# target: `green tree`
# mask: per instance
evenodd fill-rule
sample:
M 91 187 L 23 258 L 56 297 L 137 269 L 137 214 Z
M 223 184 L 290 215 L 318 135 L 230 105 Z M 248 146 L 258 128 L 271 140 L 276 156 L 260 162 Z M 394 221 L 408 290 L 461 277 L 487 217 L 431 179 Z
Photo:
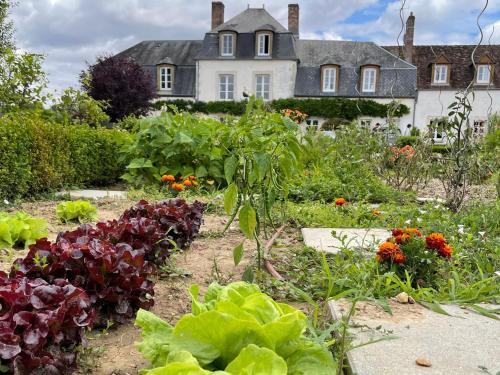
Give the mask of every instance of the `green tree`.
M 95 100 L 86 93 L 69 87 L 68 89 L 64 90 L 63 94 L 55 103 L 52 108 L 55 113 L 58 122 L 65 123 L 96 125 L 101 125 L 111 120 L 105 111 L 108 106 L 106 102 Z
M 0 0 L 0 52 L 6 50 L 7 48 L 14 49 L 15 47 L 14 41 L 13 34 L 14 29 L 12 21 L 8 19 L 9 11 L 15 4 L 12 0 Z

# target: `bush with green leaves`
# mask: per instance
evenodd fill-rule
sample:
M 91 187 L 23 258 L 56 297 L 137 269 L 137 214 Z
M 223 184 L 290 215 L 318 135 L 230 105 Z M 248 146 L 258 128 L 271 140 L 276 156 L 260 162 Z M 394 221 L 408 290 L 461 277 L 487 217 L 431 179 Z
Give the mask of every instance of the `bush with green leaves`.
M 135 323 L 142 329 L 143 341 L 137 344 L 139 350 L 150 363 L 151 369 L 141 371 L 144 375 L 165 374 L 218 374 L 222 375 L 263 374 L 283 375 L 290 374 L 310 374 L 325 375 L 335 373 L 336 367 L 332 354 L 324 347 L 304 335 L 307 323 L 304 313 L 287 304 L 275 302 L 272 298 L 261 292 L 257 285 L 238 282 L 224 287 L 212 283 L 205 294 L 204 303 L 198 300 L 199 286 L 193 285 L 190 290 L 192 301 L 192 313 L 183 316 L 174 327 L 151 313 L 140 309 Z
M 65 223 L 72 222 L 86 223 L 94 221 L 97 219 L 97 208 L 92 204 L 88 201 L 82 200 L 77 200 L 75 201 L 70 201 L 59 203 L 56 208 L 56 214 L 59 220 Z
M 127 160 L 118 161 L 120 147 L 130 142 L 130 135 L 126 132 L 101 128 L 95 129 L 85 125 L 65 125 L 59 124 L 50 119 L 41 111 L 21 111 L 7 114 L 0 118 L 0 199 L 10 199 L 32 197 L 48 191 L 59 189 L 67 185 L 94 186 L 115 183 L 124 172 Z
M 212 178 L 219 184 L 224 182 L 224 159 L 228 154 L 228 146 L 221 141 L 221 134 L 228 130 L 226 125 L 212 119 L 195 116 L 188 113 L 163 113 L 160 117 L 138 119 L 134 136 L 134 141 L 122 151 L 124 157 L 131 160 L 126 169 L 123 179 L 135 186 L 159 183 L 162 175 L 167 174 L 177 176 L 185 176 L 194 175 L 200 178 Z
M 24 212 L 18 212 L 11 214 L 4 212 L 0 212 L 0 248 L 11 248 L 15 246 L 23 246 L 26 248 L 33 244 L 39 239 L 46 237 L 48 235 L 47 222 L 45 219 L 37 218 L 32 217 Z
M 310 99 L 291 98 L 276 100 L 269 102 L 267 106 L 277 112 L 287 109 L 297 110 L 310 116 L 316 116 L 331 119 L 342 119 L 351 121 L 361 116 L 381 117 L 383 118 L 387 117 L 389 111 L 393 112 L 392 116 L 399 117 L 409 113 L 409 107 L 400 103 L 396 103 L 382 104 L 370 99 L 362 99 L 356 100 L 345 98 L 332 98 Z M 228 114 L 235 116 L 240 116 L 244 114 L 246 110 L 246 102 L 222 101 L 207 102 L 183 100 L 173 100 L 171 101 L 157 101 L 152 105 L 156 110 L 164 109 L 168 110 L 168 106 L 173 105 L 180 111 L 195 113 L 217 114 L 221 113 Z

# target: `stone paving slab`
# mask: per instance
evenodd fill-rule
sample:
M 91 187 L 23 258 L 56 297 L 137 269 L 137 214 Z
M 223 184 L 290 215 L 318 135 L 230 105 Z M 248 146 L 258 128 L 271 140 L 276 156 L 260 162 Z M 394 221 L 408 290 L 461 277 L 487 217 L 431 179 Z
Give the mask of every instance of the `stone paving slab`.
M 352 249 L 369 249 L 384 241 L 391 236 L 391 232 L 384 229 L 379 229 L 375 228 L 369 229 L 347 228 L 302 228 L 302 234 L 305 245 L 316 249 L 320 251 L 334 254 L 339 252 L 344 246 L 341 240 L 337 237 L 344 238 L 345 235 L 345 246 Z M 332 231 L 336 231 L 337 238 L 332 235 Z
M 397 338 L 372 343 L 354 349 L 348 352 L 347 358 L 354 375 L 464 375 L 497 374 L 500 370 L 500 321 L 485 317 L 474 312 L 452 305 L 442 306 L 451 316 L 436 313 L 417 304 L 400 304 L 394 301 L 389 301 L 393 312 L 392 316 L 385 312 L 378 306 L 370 302 L 358 302 L 354 316 L 351 321 L 351 333 L 355 334 L 353 345 L 358 345 L 389 336 Z M 350 303 L 344 300 L 328 302 L 333 317 L 337 319 L 349 311 Z M 420 367 L 415 362 L 417 358 L 425 358 L 431 362 L 431 367 Z M 486 306 L 490 308 L 499 308 L 499 306 Z M 483 371 L 480 367 L 486 368 L 489 372 Z
M 101 190 L 71 190 L 59 192 L 55 195 L 65 195 L 69 194 L 71 199 L 97 199 L 112 198 L 125 199 L 127 192 L 125 191 Z

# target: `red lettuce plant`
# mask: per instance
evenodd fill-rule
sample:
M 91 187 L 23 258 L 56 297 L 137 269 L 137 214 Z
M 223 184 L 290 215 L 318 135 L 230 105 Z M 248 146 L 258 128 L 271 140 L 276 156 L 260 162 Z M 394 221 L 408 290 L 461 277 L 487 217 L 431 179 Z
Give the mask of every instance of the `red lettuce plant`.
M 23 259 L 17 259 L 14 264 L 11 275 L 25 275 L 29 278 L 41 278 L 50 282 L 59 278 L 65 278 L 72 284 L 85 290 L 89 296 L 91 302 L 97 313 L 96 325 L 101 326 L 106 325 L 109 320 L 118 323 L 123 323 L 134 316 L 136 311 L 140 308 L 149 309 L 153 304 L 153 282 L 149 279 L 154 272 L 154 266 L 144 260 L 144 251 L 134 249 L 126 243 L 119 243 L 114 245 L 107 241 L 97 238 L 100 233 L 88 225 L 83 225 L 76 230 L 60 234 L 55 243 L 40 239 L 35 245 L 31 246 L 28 255 Z
M 101 238 L 105 238 L 114 243 L 125 242 L 129 244 L 135 249 L 143 249 L 146 255 L 146 260 L 159 265 L 164 263 L 175 243 L 178 248 L 184 248 L 190 245 L 199 231 L 205 206 L 200 202 L 196 201 L 190 205 L 180 198 L 167 201 L 159 202 L 155 204 L 151 204 L 143 200 L 133 207 L 125 211 L 119 219 L 105 223 L 98 223 L 97 226 L 102 233 Z
M 54 279 L 52 284 L 38 278 L 34 279 L 28 279 L 24 277 L 8 277 L 4 272 L 0 272 L 0 356 L 3 367 L 2 371 L 17 374 L 63 374 L 69 372 L 76 367 L 76 354 L 74 349 L 84 341 L 84 327 L 91 326 L 94 316 L 94 312 L 89 298 L 83 290 L 74 286 L 62 279 Z

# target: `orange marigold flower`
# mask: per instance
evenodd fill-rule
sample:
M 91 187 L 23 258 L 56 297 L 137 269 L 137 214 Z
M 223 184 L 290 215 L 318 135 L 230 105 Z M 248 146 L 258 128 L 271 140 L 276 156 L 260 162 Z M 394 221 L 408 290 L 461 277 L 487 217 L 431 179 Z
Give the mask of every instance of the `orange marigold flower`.
M 191 180 L 187 179 L 185 180 L 184 180 L 183 184 L 186 186 L 192 186 L 193 184 Z
M 453 251 L 453 250 L 450 246 L 446 244 L 442 248 L 438 249 L 438 254 L 443 257 L 450 258 L 451 258 Z
M 196 180 L 196 177 L 192 175 L 187 178 L 192 181 Z
M 377 255 L 381 257 L 384 260 L 394 259 L 395 254 L 402 252 L 401 251 L 398 245 L 391 242 L 386 241 L 379 246 L 379 250 L 377 251 Z
M 346 204 L 347 203 L 345 199 L 343 198 L 337 198 L 335 201 L 336 206 L 342 206 Z
M 407 228 L 403 231 L 407 234 L 411 236 L 416 236 L 421 237 L 422 235 L 422 233 L 416 228 Z
M 437 250 L 441 249 L 447 244 L 446 240 L 442 234 L 438 233 L 433 233 L 426 237 L 426 243 L 428 248 Z
M 395 237 L 401 236 L 403 233 L 404 235 L 404 233 L 403 229 L 399 228 L 394 228 L 396 229 L 392 229 L 392 235 Z
M 373 216 L 377 216 L 376 217 L 380 216 L 381 212 L 378 210 L 373 210 L 372 212 Z
M 406 257 L 405 256 L 402 252 L 397 252 L 399 253 L 394 254 L 393 259 L 394 262 L 398 264 L 401 264 L 405 262 L 406 261 Z
M 401 235 L 395 237 L 395 242 L 398 244 L 402 244 L 408 241 L 411 237 L 411 235 L 405 233 Z
M 184 190 L 184 186 L 182 184 L 178 183 L 173 183 L 171 186 L 172 189 L 178 191 L 182 191 Z
M 164 182 L 173 182 L 175 181 L 175 177 L 172 175 L 164 175 L 161 177 L 161 181 Z

